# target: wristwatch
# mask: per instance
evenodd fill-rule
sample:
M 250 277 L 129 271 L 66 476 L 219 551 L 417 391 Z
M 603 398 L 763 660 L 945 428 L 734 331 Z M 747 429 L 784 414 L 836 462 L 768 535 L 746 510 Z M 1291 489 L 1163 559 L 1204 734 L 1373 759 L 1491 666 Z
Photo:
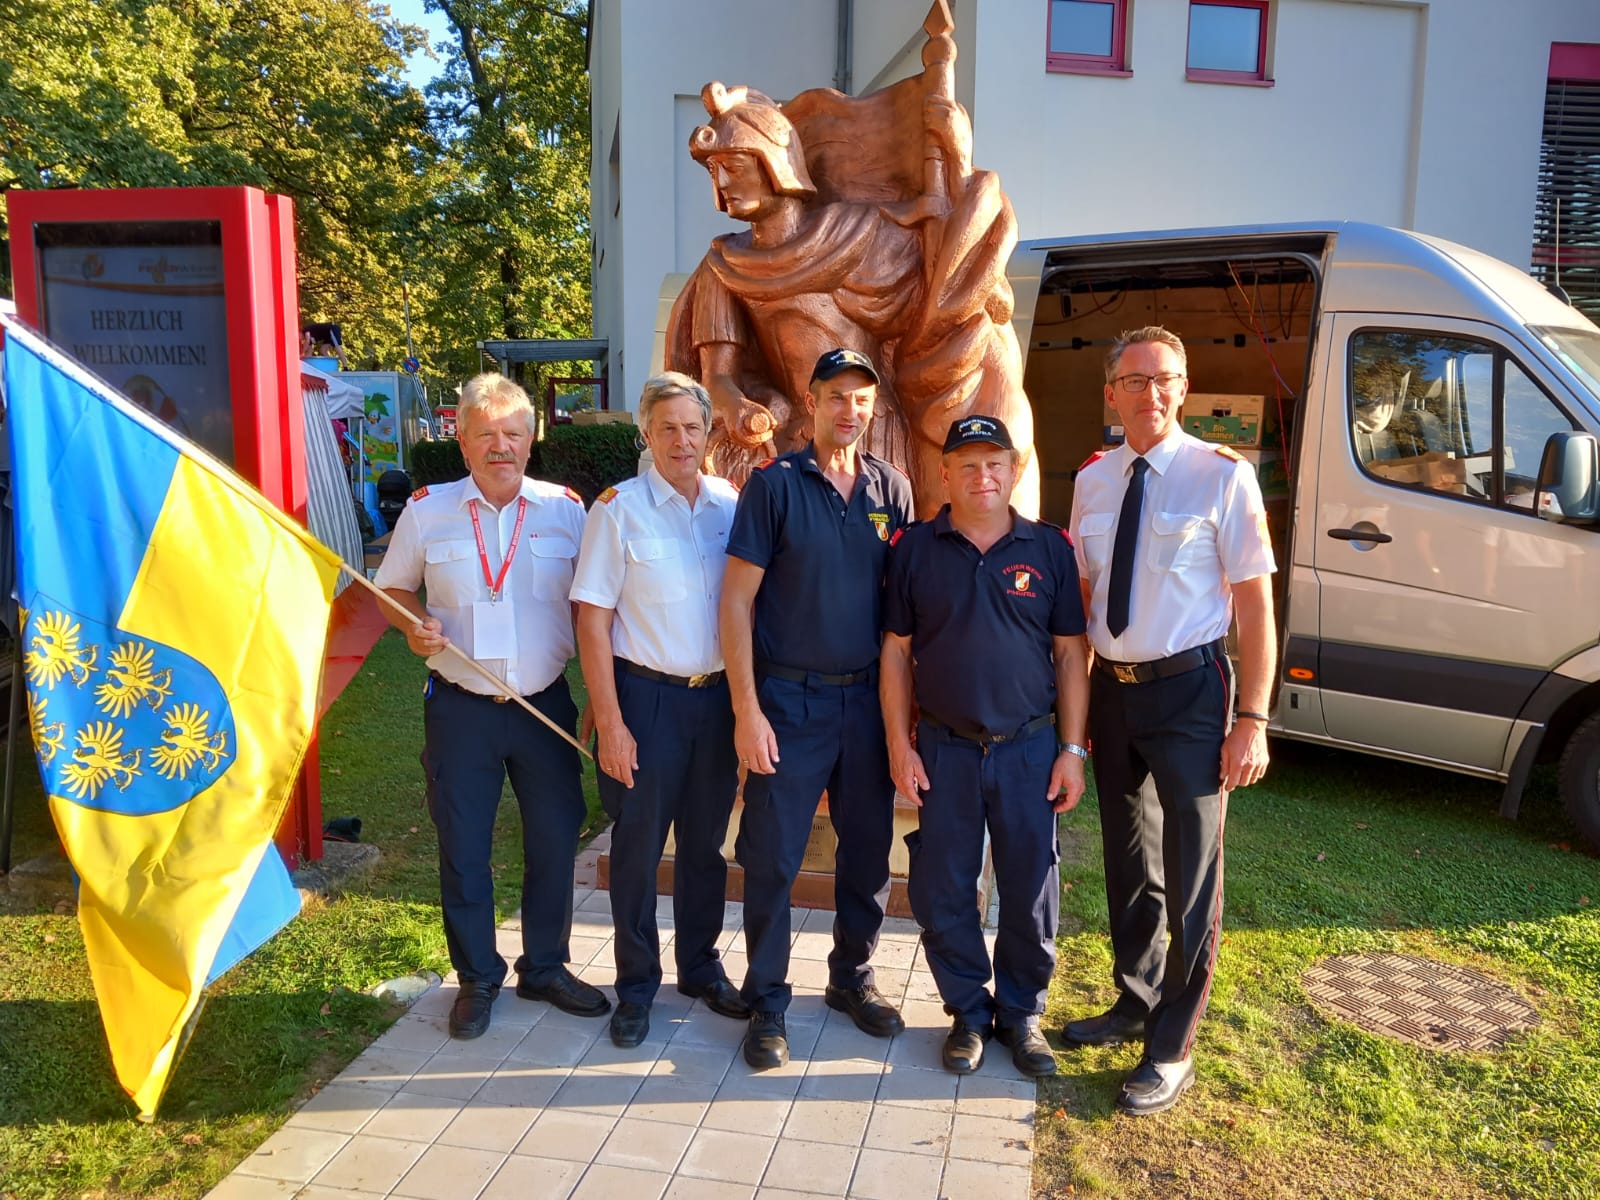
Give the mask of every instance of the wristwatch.
M 1069 742 L 1060 742 L 1058 745 L 1058 754 L 1063 752 L 1073 754 L 1081 759 L 1086 761 L 1089 756 L 1089 751 L 1087 747 Z

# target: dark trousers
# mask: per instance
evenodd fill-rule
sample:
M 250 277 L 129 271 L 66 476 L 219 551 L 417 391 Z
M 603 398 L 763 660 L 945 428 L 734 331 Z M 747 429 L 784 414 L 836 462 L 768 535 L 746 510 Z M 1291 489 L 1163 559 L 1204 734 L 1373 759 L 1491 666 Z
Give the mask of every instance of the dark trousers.
M 1016 742 L 982 746 L 924 721 L 919 724 L 917 747 L 932 787 L 923 794 L 919 829 L 906 837 L 910 855 L 909 899 L 923 933 L 923 948 L 947 1011 L 973 1025 L 1018 1025 L 1043 1012 L 1056 960 L 1055 943 L 1059 909 L 1057 819 L 1046 796 L 1056 751 L 1055 727 L 1046 726 Z M 976 899 L 987 828 L 999 901 L 999 923 L 993 962 L 994 994 L 987 990 L 991 967 Z
M 868 964 L 881 928 L 889 880 L 888 856 L 893 832 L 893 784 L 889 773 L 882 717 L 875 678 L 845 687 L 765 677 L 758 681 L 758 699 L 776 737 L 780 759 L 775 775 L 749 774 L 735 856 L 745 872 L 744 927 L 749 969 L 741 991 L 746 1001 L 758 1011 L 785 1012 L 792 997 L 788 977 L 791 936 L 790 902 L 821 793 L 828 792 L 830 818 L 836 834 L 834 948 L 828 959 L 831 984 L 849 989 L 872 985 L 875 976 Z
M 441 901 L 450 959 L 461 981 L 500 984 L 507 968 L 496 947 L 494 890 L 491 869 L 494 822 L 505 779 L 509 778 L 521 815 L 524 864 L 521 909 L 523 951 L 514 968 L 533 983 L 545 983 L 568 961 L 572 911 L 572 873 L 578 835 L 586 813 L 577 752 L 520 707 L 460 691 L 433 678 L 424 706 L 425 742 L 423 757 L 429 807 L 439 837 Z M 577 713 L 564 677 L 527 701 L 569 732 L 575 729 Z
M 1220 790 L 1220 751 L 1228 726 L 1232 685 L 1226 664 L 1212 663 L 1174 677 L 1126 685 L 1093 671 L 1089 722 L 1099 800 L 1118 1010 L 1132 1016 L 1146 1015 L 1146 1049 L 1153 1060 L 1172 1063 L 1187 1057 L 1208 999 L 1220 938 L 1223 891 L 1223 832 L 1227 795 Z
M 737 786 L 737 756 L 734 746 L 732 711 L 727 684 L 695 689 L 632 675 L 619 666 L 615 676 L 623 719 L 636 741 L 638 764 L 631 790 L 601 771 L 598 784 L 602 803 L 612 822 L 610 895 L 615 933 L 616 989 L 620 1001 L 651 1004 L 662 978 L 656 917 L 657 873 L 670 825 L 675 833 L 674 883 L 675 955 L 679 984 L 702 988 L 724 976 L 716 945 L 722 927 L 727 866 L 721 852 Z

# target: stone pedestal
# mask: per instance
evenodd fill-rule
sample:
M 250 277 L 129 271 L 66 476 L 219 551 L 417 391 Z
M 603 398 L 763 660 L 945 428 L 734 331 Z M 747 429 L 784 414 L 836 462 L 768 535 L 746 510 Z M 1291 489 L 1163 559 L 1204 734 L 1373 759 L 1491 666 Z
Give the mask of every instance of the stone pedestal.
M 833 910 L 834 906 L 834 857 L 837 844 L 824 796 L 815 815 L 801 871 L 792 892 L 792 907 Z M 918 827 L 917 807 L 897 796 L 895 801 L 894 834 L 890 856 L 890 892 L 886 907 L 887 916 L 912 918 L 906 886 L 910 856 L 904 841 L 905 835 Z M 744 874 L 734 857 L 734 848 L 743 807 L 741 799 L 735 805 L 722 853 L 729 864 L 726 894 L 727 901 L 742 901 L 744 894 Z M 671 896 L 673 888 L 674 840 L 670 834 L 657 877 L 658 895 Z M 992 869 L 987 855 L 976 898 L 980 912 L 987 912 L 992 889 Z M 610 889 L 609 833 L 597 857 L 598 888 Z

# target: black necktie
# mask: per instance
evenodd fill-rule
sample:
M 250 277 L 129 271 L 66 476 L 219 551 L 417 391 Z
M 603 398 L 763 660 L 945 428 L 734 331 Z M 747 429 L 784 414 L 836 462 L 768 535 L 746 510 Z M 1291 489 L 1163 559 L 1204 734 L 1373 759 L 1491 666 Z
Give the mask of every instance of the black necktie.
M 1130 603 L 1133 569 L 1139 533 L 1145 476 L 1149 463 L 1142 457 L 1136 457 L 1132 464 L 1132 476 L 1127 486 L 1121 507 L 1113 549 L 1108 598 L 1107 625 L 1112 637 L 1120 637 L 1129 624 Z

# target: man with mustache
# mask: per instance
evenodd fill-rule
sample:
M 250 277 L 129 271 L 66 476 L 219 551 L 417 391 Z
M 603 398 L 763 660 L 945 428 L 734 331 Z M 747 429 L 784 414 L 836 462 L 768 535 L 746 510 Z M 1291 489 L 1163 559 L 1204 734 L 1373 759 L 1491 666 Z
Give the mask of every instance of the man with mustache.
M 563 672 L 575 649 L 569 596 L 585 513 L 575 491 L 525 477 L 536 417 L 522 387 L 492 372 L 472 378 L 463 389 L 458 408 L 458 438 L 470 475 L 457 482 L 419 489 L 402 512 L 375 581 L 423 624 L 391 616 L 413 652 L 428 660 L 429 678 L 424 693 L 425 746 L 422 755 L 429 809 L 438 831 L 442 906 L 448 949 L 461 986 L 448 1021 L 453 1038 L 475 1038 L 486 1032 L 507 968 L 496 946 L 494 885 L 490 865 L 496 810 L 507 775 L 521 811 L 524 861 L 517 994 L 582 1016 L 602 1016 L 611 1006 L 602 992 L 576 978 L 566 967 L 572 912 L 572 866 L 585 809 L 578 756 L 572 746 L 443 651 L 452 642 L 495 674 L 558 725 L 572 733 L 578 717 Z M 426 585 L 426 609 L 417 592 Z

